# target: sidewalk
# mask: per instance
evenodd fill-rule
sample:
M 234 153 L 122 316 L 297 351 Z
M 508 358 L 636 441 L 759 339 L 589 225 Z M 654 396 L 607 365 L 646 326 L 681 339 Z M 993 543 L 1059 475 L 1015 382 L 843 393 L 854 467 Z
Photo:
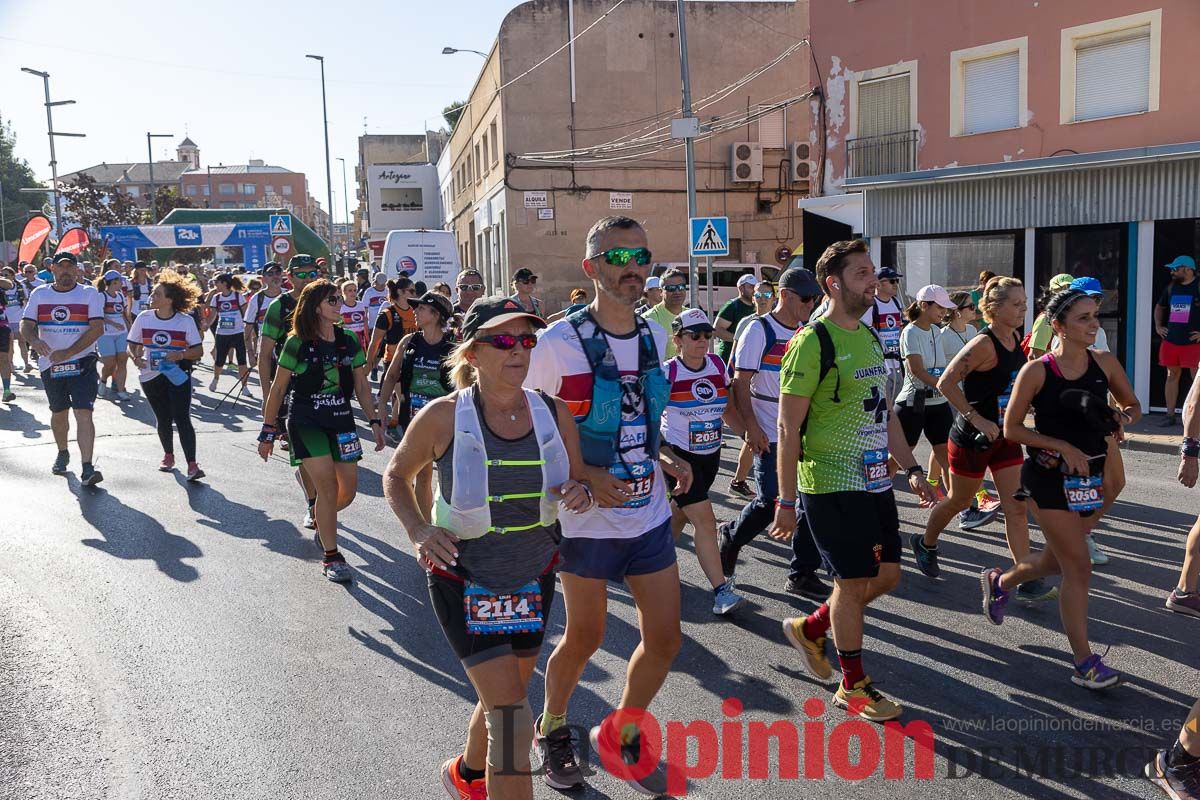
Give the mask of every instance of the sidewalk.
M 1146 415 L 1135 424 L 1126 428 L 1126 448 L 1177 455 L 1182 439 L 1183 433 L 1182 423 L 1169 427 L 1159 427 L 1165 415 L 1159 413 Z

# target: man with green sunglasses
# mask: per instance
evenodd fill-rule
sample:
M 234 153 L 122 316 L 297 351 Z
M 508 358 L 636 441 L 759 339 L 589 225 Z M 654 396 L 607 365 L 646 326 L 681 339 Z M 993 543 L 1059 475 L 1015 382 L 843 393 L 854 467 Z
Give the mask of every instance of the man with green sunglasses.
M 681 270 L 673 268 L 665 273 L 661 280 L 663 300 L 642 314 L 644 318 L 655 321 L 666 330 L 670 330 L 673 322 L 684 310 L 688 287 L 687 275 Z M 669 360 L 677 355 L 677 349 L 674 343 L 673 336 L 667 339 L 665 360 Z
M 257 366 L 265 406 L 275 374 L 278 358 L 292 326 L 292 320 L 301 292 L 307 285 L 320 277 L 320 270 L 315 259 L 309 254 L 298 254 L 289 259 L 288 272 L 292 287 L 290 292 L 283 293 L 273 300 L 268 307 L 259 332 L 259 346 Z M 297 471 L 309 505 L 303 522 L 306 528 L 315 529 L 312 512 L 316 496 L 314 487 L 301 468 Z M 286 400 L 278 412 L 276 423 L 277 429 L 284 430 L 287 416 Z

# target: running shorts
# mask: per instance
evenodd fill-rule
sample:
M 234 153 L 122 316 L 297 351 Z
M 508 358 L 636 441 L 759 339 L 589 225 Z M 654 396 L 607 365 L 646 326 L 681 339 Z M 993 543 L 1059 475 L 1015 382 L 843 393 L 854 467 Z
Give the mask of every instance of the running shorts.
M 1200 361 L 1200 343 L 1193 343 L 1182 345 L 1174 344 L 1165 340 L 1160 343 L 1159 356 L 1159 365 L 1163 367 L 1179 367 L 1195 371 Z
M 1025 460 L 1019 445 L 1000 437 L 985 450 L 978 450 L 974 448 L 958 445 L 952 438 L 948 440 L 948 460 L 950 472 L 965 477 L 981 480 L 988 469 L 994 473 L 1007 468 L 1020 466 Z
M 241 332 L 236 334 L 215 334 L 216 345 L 215 350 L 215 366 L 224 367 L 229 350 L 233 349 L 239 366 L 244 367 L 248 365 L 246 348 L 244 336 Z
M 447 641 L 466 668 L 509 654 L 519 657 L 536 657 L 542 645 L 555 593 L 556 574 L 551 570 L 539 577 L 542 599 L 543 630 L 535 632 L 472 634 L 467 629 L 464 602 L 465 582 L 434 572 L 427 573 L 428 589 L 432 605 Z
M 104 334 L 97 341 L 97 348 L 101 358 L 105 358 L 114 357 L 127 351 L 127 333 L 124 332 L 116 334 Z
M 343 443 L 339 442 L 339 436 L 348 436 L 313 426 L 288 422 L 287 428 L 291 466 L 298 467 L 304 459 L 326 456 L 330 457 L 336 462 L 351 463 L 359 461 L 362 457 L 362 442 L 357 437 L 357 432 L 352 432 L 358 445 L 356 455 L 348 456 L 343 454 Z
M 1021 486 L 1024 494 L 1042 510 L 1070 511 L 1064 486 L 1066 476 L 1057 468 L 1046 468 L 1037 464 L 1033 458 L 1029 458 L 1024 461 L 1021 473 Z M 1103 475 L 1106 457 L 1100 457 L 1090 462 L 1093 475 Z M 1095 510 L 1076 512 L 1083 517 L 1090 517 Z
M 953 422 L 953 412 L 948 403 L 925 404 L 920 411 L 904 403 L 896 405 L 896 414 L 902 426 L 905 438 L 910 448 L 916 447 L 923 432 L 930 445 L 946 445 Z
M 900 563 L 902 550 L 898 513 L 893 490 L 882 492 L 850 491 L 819 494 L 800 494 L 816 546 L 832 575 L 844 579 L 871 578 L 878 577 L 880 563 Z
M 580 577 L 622 582 L 626 576 L 650 574 L 661 571 L 676 563 L 676 551 L 669 518 L 650 531 L 632 539 L 563 538 L 559 550 L 562 561 L 561 571 Z
M 663 473 L 668 491 L 672 493 L 671 498 L 679 508 L 696 503 L 708 501 L 710 497 L 709 492 L 720 470 L 721 460 L 720 450 L 707 454 L 695 454 L 681 448 L 672 448 L 672 452 L 691 465 L 692 473 L 692 484 L 686 493 L 675 494 L 676 480 L 664 471 Z
M 71 409 L 91 411 L 94 407 L 98 387 L 95 355 L 89 355 L 76 360 L 78 374 L 64 377 L 51 377 L 51 370 L 42 371 L 42 382 L 48 399 L 49 409 L 53 414 Z

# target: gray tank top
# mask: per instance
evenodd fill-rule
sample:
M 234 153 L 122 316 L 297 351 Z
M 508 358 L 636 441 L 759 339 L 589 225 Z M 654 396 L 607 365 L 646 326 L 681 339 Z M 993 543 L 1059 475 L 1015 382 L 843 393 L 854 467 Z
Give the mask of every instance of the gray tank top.
M 505 533 L 490 532 L 481 537 L 460 542 L 457 574 L 500 594 L 513 591 L 541 576 L 555 555 L 561 538 L 559 526 L 556 521 L 552 526 L 540 526 L 528 530 Z M 540 452 L 533 430 L 520 439 L 508 440 L 496 435 L 487 427 L 477 391 L 474 396 L 488 459 L 539 460 Z M 534 491 L 542 484 L 541 467 L 496 466 L 488 468 L 489 493 L 496 496 Z M 492 524 L 497 527 L 529 525 L 539 519 L 541 501 L 537 498 L 522 498 L 500 502 L 489 502 Z M 441 495 L 448 503 L 453 494 L 453 439 L 442 456 L 436 463 Z M 553 403 L 548 401 L 551 412 L 557 413 Z

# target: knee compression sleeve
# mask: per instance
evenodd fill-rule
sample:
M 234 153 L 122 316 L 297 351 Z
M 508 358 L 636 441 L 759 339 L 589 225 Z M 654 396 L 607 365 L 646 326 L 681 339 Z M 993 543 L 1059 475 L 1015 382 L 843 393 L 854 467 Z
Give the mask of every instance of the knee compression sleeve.
M 508 772 L 529 769 L 528 744 L 533 732 L 534 721 L 528 699 L 523 697 L 519 703 L 500 706 L 484 714 L 488 735 L 488 748 L 487 763 L 493 772 Z

